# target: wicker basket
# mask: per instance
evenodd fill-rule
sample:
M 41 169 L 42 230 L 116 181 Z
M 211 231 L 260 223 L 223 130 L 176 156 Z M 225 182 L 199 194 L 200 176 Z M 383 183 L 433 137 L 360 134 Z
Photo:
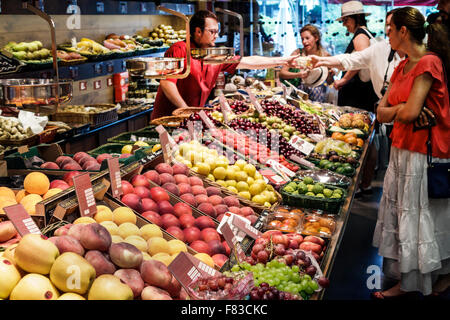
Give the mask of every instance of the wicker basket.
M 41 144 L 44 143 L 49 143 L 53 141 L 54 141 L 55 138 L 59 127 L 57 126 L 47 126 L 44 130 L 44 131 L 39 134 L 39 139 Z
M 197 113 L 203 110 L 211 110 L 211 108 L 195 107 L 191 107 L 187 108 L 179 108 L 173 111 L 172 114 L 174 116 L 188 117 L 193 113 Z
M 283 203 L 290 206 L 301 208 L 319 209 L 331 214 L 338 214 L 340 210 L 341 206 L 345 200 L 347 196 L 347 192 L 343 189 L 343 194 L 340 199 L 322 198 L 315 197 L 309 196 L 303 194 L 295 195 L 285 192 L 284 188 L 288 183 L 280 187 L 280 192 L 282 196 Z M 332 190 L 339 189 L 336 187 L 330 186 L 328 185 L 327 187 Z
M 104 125 L 104 124 L 118 120 L 117 107 L 113 104 L 100 104 L 98 105 L 85 105 L 88 107 L 105 106 L 110 107 L 110 109 L 97 113 L 83 113 L 67 112 L 61 111 L 55 114 L 54 117 L 55 121 L 61 121 L 66 123 L 70 125 L 75 124 L 90 124 L 90 127 L 93 128 Z
M 0 145 L 9 146 L 19 146 L 26 145 L 31 147 L 32 146 L 39 144 L 39 139 L 40 139 L 38 134 L 36 134 L 32 136 L 25 139 L 19 140 L 14 140 L 10 139 L 4 140 L 0 140 Z
M 150 123 L 150 124 L 155 125 L 161 125 L 169 127 L 179 127 L 183 121 L 185 119 L 189 117 L 187 116 L 166 116 L 161 118 L 153 119 Z

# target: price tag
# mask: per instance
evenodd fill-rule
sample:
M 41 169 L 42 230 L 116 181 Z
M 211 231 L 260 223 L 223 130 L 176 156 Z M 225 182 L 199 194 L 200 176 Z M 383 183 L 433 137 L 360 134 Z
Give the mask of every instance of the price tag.
M 41 234 L 41 232 L 31 217 L 26 211 L 22 204 L 17 204 L 12 206 L 4 207 L 3 209 L 7 216 L 10 221 L 11 221 L 18 232 L 22 237 L 27 234 L 31 233 L 36 234 Z
M 199 113 L 199 115 L 208 128 L 213 130 L 217 128 L 215 126 L 214 123 L 212 121 L 208 116 L 202 109 Z
M 77 48 L 77 41 L 76 37 L 72 37 L 71 40 L 71 44 L 72 48 Z
M 340 117 L 340 116 L 336 110 L 330 109 L 328 113 L 334 118 L 335 118 L 335 120 L 339 121 Z
M 244 220 L 240 219 L 235 215 L 232 220 L 232 225 L 234 225 L 238 230 L 242 231 L 250 237 L 256 240 L 257 239 L 262 236 L 262 233 L 256 229 L 252 227 L 247 219 Z
M 314 116 L 318 122 L 319 126 L 320 133 L 322 136 L 326 136 L 326 131 L 325 127 L 326 127 L 325 125 L 318 115 L 314 115 Z
M 314 150 L 315 146 L 312 144 L 306 141 L 298 136 L 294 135 L 289 141 L 289 144 L 297 150 L 301 152 L 306 155 L 308 155 Z
M 267 183 L 271 183 L 276 185 L 279 186 L 288 182 L 291 179 L 286 179 L 279 175 L 278 175 L 273 171 L 269 169 L 265 170 L 260 170 L 260 172 L 266 182 Z
M 223 95 L 221 95 L 219 96 L 219 100 L 221 108 L 221 109 L 224 119 L 225 123 L 229 122 L 228 121 L 228 114 L 232 112 L 231 108 L 228 103 L 226 99 Z
M 86 216 L 93 217 L 97 211 L 96 203 L 90 179 L 89 173 L 83 173 L 78 175 L 73 178 L 74 185 L 79 205 L 79 209 L 81 216 Z
M 257 100 L 250 88 L 247 88 L 246 91 L 248 93 L 249 97 L 250 100 L 255 107 L 258 113 L 263 114 L 264 112 L 264 111 L 262 107 Z
M 289 159 L 297 163 L 307 167 L 310 168 L 314 169 L 315 167 L 316 166 L 312 163 L 304 159 L 299 157 L 296 155 L 291 155 Z
M 238 216 L 230 212 L 226 212 L 223 217 L 218 227 L 217 226 L 217 230 L 221 235 L 222 233 L 222 228 L 224 224 L 228 224 L 232 231 L 238 242 L 241 242 L 245 237 L 245 232 L 241 231 L 235 227 L 232 223 L 232 221 L 235 216 L 238 217 L 235 219 L 241 219 L 248 222 L 248 220 L 240 216 Z
M 113 197 L 118 198 L 123 194 L 122 186 L 121 181 L 121 176 L 119 166 L 119 160 L 118 156 L 107 160 L 109 171 L 111 184 L 111 188 L 113 196 Z
M 240 263 L 246 260 L 246 256 L 240 244 L 228 223 L 224 223 L 226 224 L 223 224 L 221 230 L 220 230 L 232 252 L 234 252 L 237 260 Z
M 195 129 L 194 122 L 190 121 L 188 121 L 187 125 L 189 134 L 192 140 L 198 140 L 197 137 L 196 131 Z
M 79 90 L 82 91 L 86 91 L 87 89 L 87 81 L 82 81 L 80 82 L 79 83 Z
M 269 159 L 267 162 L 271 167 L 273 169 L 284 178 L 287 180 L 295 176 L 295 173 L 290 170 L 286 167 L 277 161 L 273 159 Z
M 94 81 L 94 90 L 98 90 L 101 89 L 102 85 L 101 84 L 101 80 L 98 80 Z

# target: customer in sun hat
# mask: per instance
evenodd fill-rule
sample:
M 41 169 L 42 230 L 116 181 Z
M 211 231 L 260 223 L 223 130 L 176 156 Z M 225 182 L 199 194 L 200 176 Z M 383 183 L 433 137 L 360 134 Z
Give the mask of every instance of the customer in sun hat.
M 339 90 L 338 97 L 338 106 L 351 106 L 364 109 L 368 111 L 374 111 L 374 105 L 378 99 L 375 93 L 369 76 L 365 79 L 361 79 L 362 74 L 358 74 L 359 70 L 355 70 L 345 72 L 342 78 L 334 82 L 335 88 Z M 370 15 L 370 13 L 365 12 L 362 3 L 358 1 L 348 1 L 343 4 L 341 8 L 341 16 L 336 20 L 342 22 L 349 32 L 355 34 L 347 47 L 345 53 L 351 53 L 355 51 L 362 51 L 370 46 L 370 39 L 374 37 L 367 27 L 366 16 Z

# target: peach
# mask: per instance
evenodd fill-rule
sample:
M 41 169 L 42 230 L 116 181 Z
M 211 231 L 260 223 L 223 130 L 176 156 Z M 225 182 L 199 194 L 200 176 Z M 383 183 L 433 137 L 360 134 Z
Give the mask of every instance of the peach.
M 173 275 L 172 278 L 169 288 L 168 287 L 167 291 L 170 295 L 173 298 L 177 298 L 181 295 L 180 294 L 182 288 L 180 283 Z
M 82 157 L 81 158 L 78 162 L 82 167 L 86 162 L 91 161 L 95 161 L 97 160 L 93 157 L 89 155 Z
M 168 241 L 163 238 L 157 237 L 152 237 L 147 241 L 148 249 L 148 253 L 152 256 L 156 255 L 155 254 L 163 252 L 169 254 L 170 252 L 170 248 L 168 242 Z
M 70 171 L 77 170 L 81 170 L 83 169 L 78 163 L 74 162 L 71 162 L 64 164 L 62 167 L 63 170 L 72 170 Z
M 129 236 L 134 235 L 139 235 L 140 232 L 138 227 L 134 224 L 129 222 L 126 222 L 119 225 L 118 230 L 118 235 L 125 239 Z
M 221 191 L 220 189 L 216 187 L 211 186 L 206 188 L 207 194 L 209 197 L 215 195 L 219 195 L 217 196 L 221 195 Z
M 136 220 L 137 220 L 136 216 L 133 211 L 129 208 L 125 207 L 119 207 L 113 210 L 113 221 L 118 225 L 119 225 L 126 222 L 130 222 L 134 224 L 136 224 Z
M 64 190 L 70 187 L 64 180 L 57 179 L 50 182 L 50 189 L 55 188 L 60 188 L 58 189 Z
M 190 185 L 189 181 L 189 177 L 183 174 L 176 174 L 175 176 L 174 174 L 175 183 L 178 184 L 185 183 Z
M 91 223 L 93 224 L 88 224 L 83 227 L 81 231 L 80 242 L 82 246 L 86 249 L 92 250 L 107 251 L 110 246 L 112 241 L 111 236 L 106 228 L 101 225 L 97 223 Z
M 192 215 L 192 208 L 187 204 L 180 202 L 178 203 L 176 203 L 173 207 L 173 213 L 178 217 L 180 217 L 185 214 L 189 214 Z
M 164 188 L 160 187 L 154 187 L 150 189 L 151 194 L 151 198 L 156 202 L 158 203 L 165 200 L 169 202 L 170 198 L 167 192 Z
M 213 260 L 215 264 L 221 268 L 227 262 L 228 258 L 226 255 L 222 254 L 214 254 L 212 257 Z
M 186 194 L 190 194 L 192 193 L 192 189 L 190 185 L 191 184 L 185 183 L 180 183 L 177 185 L 180 195 Z
M 113 158 L 114 157 L 110 154 L 104 153 L 99 155 L 96 157 L 96 161 L 97 159 L 98 164 L 101 164 L 104 160 Z
M 131 235 L 124 239 L 124 242 L 129 243 L 133 245 L 141 251 L 143 252 L 147 252 L 148 249 L 147 242 L 145 239 L 139 236 L 135 235 Z
M 172 226 L 180 227 L 180 223 L 178 219 L 175 215 L 171 214 L 164 214 L 161 216 L 162 222 L 162 226 L 165 230 L 166 229 Z
M 172 278 L 172 275 L 166 266 L 162 262 L 154 260 L 149 260 L 143 262 L 140 267 L 140 272 L 141 276 L 145 283 L 151 286 L 155 286 L 164 289 L 169 289 Z
M 57 165 L 58 163 L 59 167 L 63 162 L 68 160 L 72 160 L 73 159 L 67 156 L 60 156 L 58 157 L 57 157 L 55 161 Z
M 150 198 L 150 191 L 147 187 L 141 186 L 138 186 L 134 187 L 134 192 L 138 197 L 142 199 L 146 198 Z
M 143 187 L 149 188 L 151 187 L 149 182 L 147 178 L 145 176 L 141 175 L 135 175 L 130 181 L 134 188 L 135 187 L 140 186 L 145 186 Z
M 194 207 L 198 206 L 197 205 L 197 202 L 195 197 L 191 193 L 181 194 L 180 199 L 181 199 Z
M 211 203 L 206 202 L 202 203 L 196 208 L 205 214 L 211 217 L 216 218 L 217 214 L 215 210 L 213 205 Z
M 125 242 L 119 243 L 114 243 L 110 245 L 109 251 L 109 255 L 112 262 L 119 267 L 128 269 L 135 268 L 139 267 L 143 259 L 141 251 L 133 245 Z
M 228 211 L 238 215 L 241 215 L 241 211 L 239 207 L 232 206 L 228 208 Z
M 201 230 L 207 228 L 215 228 L 215 224 L 211 217 L 207 216 L 201 216 L 197 218 L 196 219 L 195 226 L 199 228 Z
M 116 271 L 116 267 L 115 266 L 108 258 L 107 254 L 101 252 L 97 250 L 91 250 L 87 252 L 86 253 L 84 257 L 92 266 L 93 266 L 96 271 L 96 277 L 98 277 L 103 274 L 112 274 Z
M 73 186 L 73 177 L 77 176 L 78 175 L 82 173 L 78 171 L 72 171 L 63 175 L 63 179 L 69 186 Z
M 80 242 L 76 238 L 66 235 L 64 236 L 57 236 L 49 238 L 49 240 L 53 242 L 57 247 L 60 253 L 61 254 L 65 252 L 73 252 L 81 256 L 84 256 L 85 252 L 84 248 L 83 247 Z
M 227 206 L 223 204 L 219 204 L 219 205 L 214 206 L 214 208 L 216 212 L 217 218 L 216 218 L 217 220 L 219 216 L 224 214 L 228 211 L 228 207 Z
M 226 250 L 220 241 L 221 240 L 212 240 L 207 242 L 208 246 L 209 246 L 211 255 L 221 254 L 225 255 L 226 254 Z
M 158 203 L 159 211 L 161 214 L 174 213 L 174 208 L 170 202 L 165 200 Z
M 83 158 L 87 156 L 88 157 L 90 156 L 85 152 L 78 152 L 74 154 L 73 159 L 77 162 L 78 162 Z
M 143 174 L 147 179 L 153 182 L 158 185 L 161 185 L 161 182 L 159 174 L 156 170 L 149 170 Z
M 183 229 L 194 226 L 195 222 L 195 218 L 192 216 L 192 212 L 191 214 L 184 214 L 179 217 L 180 224 Z
M 85 170 L 92 171 L 96 171 L 100 170 L 101 166 L 100 164 L 94 161 L 87 161 L 82 168 Z
M 112 236 L 114 235 L 118 235 L 118 228 L 117 224 L 116 224 L 112 221 L 104 221 L 99 223 L 105 227 Z
M 250 207 L 242 207 L 241 209 L 240 207 L 240 212 L 242 216 L 246 217 L 251 215 L 255 215 L 255 214 L 254 210 Z
M 223 198 L 218 195 L 211 195 L 213 196 L 209 196 L 208 200 L 210 204 L 211 203 L 214 206 L 222 204 L 224 204 Z
M 191 186 L 195 186 L 196 185 L 204 187 L 203 186 L 203 181 L 199 178 L 195 176 L 191 176 L 193 177 L 189 177 L 189 181 L 191 185 Z
M 210 253 L 210 248 L 206 242 L 201 240 L 197 240 L 191 243 L 190 242 L 190 247 L 199 253 L 205 253 L 209 255 Z
M 123 194 L 124 195 L 132 193 L 134 193 L 134 189 L 133 185 L 129 182 L 125 180 L 122 180 L 121 182 L 122 186 Z
M 157 213 L 153 211 L 146 211 L 141 214 L 144 218 L 160 227 L 162 226 L 162 220 L 161 216 Z
M 142 238 L 147 241 L 149 239 L 154 237 L 158 237 L 162 238 L 163 236 L 163 234 L 160 228 L 155 224 L 145 224 L 145 225 L 141 227 L 139 233 Z
M 228 196 L 224 198 L 223 199 L 225 204 L 229 207 L 240 207 L 240 203 L 238 199 L 234 196 Z
M 180 192 L 178 186 L 176 184 L 168 182 L 164 184 L 161 186 L 169 192 L 175 195 L 175 196 L 179 196 L 180 194 Z
M 45 169 L 53 169 L 58 170 L 61 168 L 54 162 L 47 162 L 43 163 L 40 167 L 40 168 Z
M 202 194 L 207 196 L 207 194 L 206 190 L 203 186 L 195 185 L 193 186 L 192 187 L 192 192 L 195 196 L 198 195 Z
M 144 300 L 173 300 L 168 292 L 157 287 L 153 286 L 146 286 L 141 293 L 141 299 Z
M 185 240 L 187 243 L 191 243 L 201 238 L 201 230 L 194 226 L 190 227 L 188 227 L 183 230 L 184 236 L 185 236 Z
M 182 230 L 178 227 L 176 226 L 171 226 L 166 229 L 167 232 L 176 238 L 182 241 L 184 241 L 184 234 Z
M 132 290 L 135 298 L 140 296 L 144 288 L 144 282 L 141 277 L 140 272 L 134 269 L 118 269 L 113 275 L 119 278 L 120 278 L 122 282 L 129 286 Z
M 162 186 L 167 183 L 171 183 L 175 184 L 176 182 L 173 176 L 168 173 L 163 173 L 159 175 L 161 176 L 160 177 L 161 183 Z
M 172 175 L 173 175 L 173 170 L 171 166 L 169 164 L 165 163 L 161 163 L 157 165 L 156 164 L 155 170 L 160 174 L 166 173 Z
M 170 255 L 174 255 L 180 252 L 187 252 L 187 247 L 185 243 L 181 240 L 176 239 L 168 241 L 169 247 Z
M 213 228 L 206 228 L 201 231 L 201 236 L 203 240 L 204 241 L 208 243 L 209 242 L 213 240 L 220 240 L 221 239 L 219 233 Z
M 94 221 L 95 219 L 97 223 L 100 223 L 106 221 L 112 221 L 113 219 L 113 214 L 110 208 L 106 206 L 102 205 L 98 205 L 97 208 L 97 212 L 94 216 Z
M 175 175 L 179 174 L 188 175 L 189 173 L 189 169 L 185 164 L 181 163 L 176 163 L 172 166 L 173 174 Z
M 201 204 L 202 203 L 206 203 L 210 202 L 208 201 L 209 199 L 207 195 L 203 194 L 200 194 L 198 195 L 195 196 L 196 203 L 197 201 L 197 206 Z
M 81 232 L 85 225 L 86 224 L 75 224 L 77 225 L 72 225 L 68 231 L 67 234 L 68 235 L 75 238 L 76 239 L 80 241 L 81 237 Z
M 159 212 L 159 208 L 156 202 L 149 198 L 145 198 L 141 200 L 142 213 L 143 212 L 150 211 Z

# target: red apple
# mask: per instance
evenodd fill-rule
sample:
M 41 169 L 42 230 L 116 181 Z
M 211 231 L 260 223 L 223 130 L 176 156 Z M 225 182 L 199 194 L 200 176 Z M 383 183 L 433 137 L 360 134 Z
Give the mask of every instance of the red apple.
M 53 169 L 58 170 L 61 168 L 54 162 L 47 162 L 43 163 L 40 167 L 40 168 L 45 169 Z
M 179 217 L 179 218 L 181 226 L 183 229 L 194 226 L 195 222 L 195 218 L 191 215 L 193 214 L 184 214 Z
M 166 229 L 172 226 L 180 227 L 180 223 L 178 219 L 175 215 L 171 214 L 163 214 L 161 217 L 162 221 L 162 225 L 164 229 Z
M 158 172 L 154 170 L 149 170 L 143 174 L 147 179 L 153 182 L 158 185 L 161 185 L 161 181 Z
M 169 201 L 168 201 L 165 200 L 158 203 L 159 211 L 161 214 L 174 213 L 174 208 Z
M 142 210 L 142 206 L 141 199 L 138 195 L 134 194 L 125 194 L 121 199 L 121 200 L 125 205 L 138 212 L 141 212 Z
M 134 189 L 134 193 L 140 197 L 142 199 L 146 198 L 150 198 L 150 190 L 147 188 L 143 186 L 136 186 Z
M 181 199 L 194 207 L 197 207 L 197 202 L 195 198 L 192 194 L 188 193 L 180 195 L 180 199 Z
M 188 176 L 187 176 L 183 174 L 177 174 L 173 176 L 175 177 L 174 178 L 177 185 L 178 184 L 185 183 L 190 185 Z
M 209 255 L 211 254 L 210 249 L 207 243 L 201 240 L 196 240 L 191 243 L 190 242 L 190 247 L 199 253 L 205 253 Z
M 143 175 L 135 175 L 131 180 L 131 184 L 135 187 L 139 186 L 143 186 L 147 188 L 150 188 L 150 184 L 147 178 Z
M 212 241 L 207 241 L 207 243 L 209 247 L 211 255 L 220 254 L 225 254 L 226 252 L 226 250 L 220 241 L 221 240 L 210 240 Z
M 110 154 L 104 153 L 99 155 L 98 155 L 96 159 L 99 164 L 100 164 L 106 159 L 110 159 L 114 157 Z
M 180 195 L 186 194 L 190 194 L 192 193 L 192 189 L 190 185 L 191 184 L 185 183 L 181 183 L 177 185 Z
M 151 197 L 152 199 L 158 203 L 165 200 L 168 201 L 169 201 L 170 198 L 166 190 L 160 187 L 154 187 L 150 189 Z
M 161 163 L 157 165 L 156 164 L 155 170 L 160 174 L 165 173 L 169 173 L 167 174 L 173 175 L 173 170 L 171 166 L 169 164 L 165 163 Z
M 160 227 L 162 227 L 162 221 L 161 216 L 157 213 L 153 211 L 145 211 L 147 212 L 143 212 L 141 215 L 148 220 L 157 225 Z
M 191 186 L 195 186 L 196 185 L 204 187 L 203 186 L 203 182 L 200 178 L 193 176 L 191 177 L 189 177 L 189 179 Z
M 157 204 L 152 199 L 148 198 L 143 198 L 145 199 L 141 199 L 141 203 L 142 211 L 150 211 L 159 212 L 159 208 Z
M 175 226 L 171 226 L 166 229 L 166 230 L 168 233 L 172 235 L 176 238 L 184 242 L 185 240 L 184 232 L 179 227 Z
M 204 228 L 206 229 L 202 229 L 201 233 L 202 239 L 206 242 L 211 242 L 209 241 L 215 240 L 220 241 L 220 236 L 217 231 L 213 228 Z
M 56 179 L 58 180 L 53 180 L 50 184 L 50 189 L 54 188 L 58 188 L 62 190 L 64 190 L 71 187 L 65 182 L 66 181 Z
M 201 216 L 197 218 L 196 217 L 195 226 L 197 227 L 201 230 L 207 228 L 214 228 L 216 227 L 214 221 L 208 216 Z
M 73 159 L 77 162 L 78 162 L 82 159 L 81 158 L 88 156 L 90 156 L 85 152 L 78 152 L 74 154 Z
M 192 215 L 192 208 L 187 204 L 180 202 L 178 203 L 177 203 L 173 206 L 173 210 L 174 214 L 178 217 L 180 217 L 185 214 L 189 214 Z
M 135 191 L 133 185 L 129 182 L 125 180 L 123 180 L 121 181 L 123 193 L 125 196 L 125 194 L 134 193 Z
M 191 243 L 197 240 L 201 239 L 201 231 L 196 227 L 188 227 L 183 230 L 183 232 L 185 237 L 185 241 L 188 243 Z
M 208 196 L 204 194 L 200 194 L 195 196 L 195 200 L 197 204 L 197 206 L 201 204 L 202 203 L 208 202 Z
M 231 250 L 226 241 L 222 241 L 222 245 L 223 245 L 226 251 L 226 255 L 229 256 L 230 256 L 231 252 Z

